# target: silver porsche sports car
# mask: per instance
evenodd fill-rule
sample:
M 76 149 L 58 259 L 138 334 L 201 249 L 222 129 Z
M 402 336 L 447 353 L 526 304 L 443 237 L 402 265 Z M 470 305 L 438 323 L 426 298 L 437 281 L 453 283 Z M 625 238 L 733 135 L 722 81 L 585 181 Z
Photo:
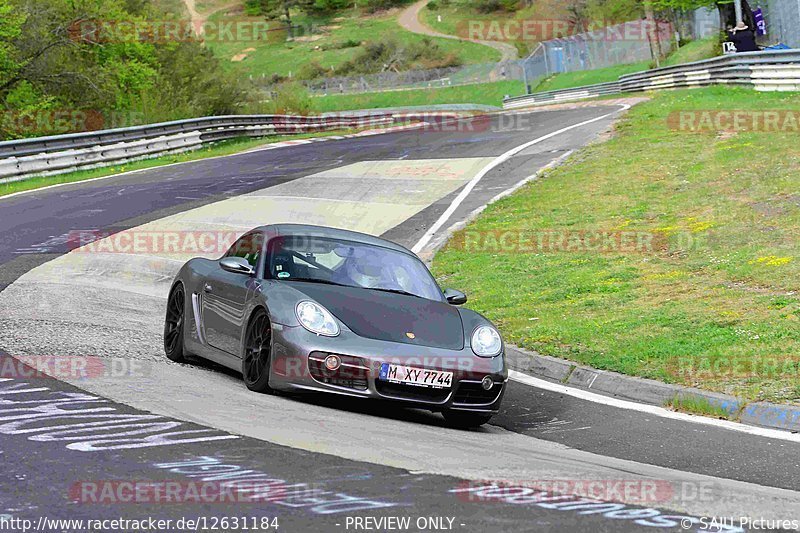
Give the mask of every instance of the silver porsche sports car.
M 454 426 L 473 427 L 486 423 L 500 407 L 508 376 L 503 342 L 496 328 L 480 314 L 457 306 L 466 302 L 466 295 L 452 289 L 442 291 L 422 261 L 411 252 L 395 243 L 357 232 L 306 225 L 283 224 L 259 227 L 243 235 L 220 260 L 195 258 L 183 265 L 169 292 L 164 334 L 166 357 L 180 363 L 190 356 L 206 358 L 242 373 L 246 386 L 256 392 L 309 391 L 386 400 L 439 412 Z

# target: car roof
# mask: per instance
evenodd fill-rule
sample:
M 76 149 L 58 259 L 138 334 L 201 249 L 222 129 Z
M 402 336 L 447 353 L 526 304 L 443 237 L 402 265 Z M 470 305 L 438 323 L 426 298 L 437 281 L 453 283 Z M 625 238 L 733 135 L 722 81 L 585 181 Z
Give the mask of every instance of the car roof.
M 261 226 L 255 229 L 262 231 L 267 234 L 269 238 L 280 236 L 304 236 L 323 237 L 355 241 L 370 245 L 379 246 L 415 256 L 415 254 L 399 244 L 367 234 L 348 230 L 323 226 L 300 224 L 274 224 Z

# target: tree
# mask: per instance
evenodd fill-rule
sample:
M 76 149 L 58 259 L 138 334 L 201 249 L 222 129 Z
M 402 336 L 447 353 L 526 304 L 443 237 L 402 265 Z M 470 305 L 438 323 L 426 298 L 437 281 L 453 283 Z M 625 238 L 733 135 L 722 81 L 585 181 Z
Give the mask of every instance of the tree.
M 702 7 L 711 8 L 717 8 L 720 16 L 721 31 L 736 24 L 733 1 L 729 0 L 651 0 L 655 9 L 664 10 L 671 10 L 685 12 L 690 12 Z M 742 4 L 743 17 L 746 24 L 752 28 L 754 27 L 754 22 L 751 10 L 747 0 L 741 0 Z
M 0 86 L 5 84 L 16 73 L 19 68 L 13 43 L 20 35 L 25 18 L 24 13 L 17 13 L 8 0 L 0 0 Z
M 257 0 L 259 10 L 262 15 L 269 19 L 278 19 L 282 17 L 290 28 L 292 24 L 291 11 L 295 9 L 308 11 L 313 10 L 314 0 Z
M 155 11 L 154 3 L 144 0 L 0 0 L 0 110 L 11 111 L 5 115 L 48 119 L 48 115 L 38 111 L 86 111 L 89 116 L 100 118 L 97 128 L 134 123 L 238 112 L 237 106 L 247 98 L 242 83 L 234 73 L 225 72 L 220 61 L 200 41 L 179 39 L 168 42 L 144 37 L 121 22 L 133 23 L 136 28 L 151 27 L 146 21 L 164 20 L 165 15 Z M 35 132 L 36 122 L 25 131 L 11 131 L 0 123 L 0 136 L 11 136 L 59 133 L 51 131 Z

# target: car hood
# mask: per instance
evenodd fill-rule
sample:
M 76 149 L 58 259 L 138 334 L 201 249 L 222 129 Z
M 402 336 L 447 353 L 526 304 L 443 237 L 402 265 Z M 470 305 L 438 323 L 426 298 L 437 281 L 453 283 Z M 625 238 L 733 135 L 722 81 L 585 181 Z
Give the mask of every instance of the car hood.
M 372 339 L 408 344 L 456 350 L 461 350 L 464 346 L 464 337 L 462 321 L 458 310 L 450 304 L 417 297 L 360 288 L 298 282 L 287 282 L 295 289 L 303 293 L 327 309 L 357 335 Z M 410 338 L 406 333 L 412 333 L 414 338 Z

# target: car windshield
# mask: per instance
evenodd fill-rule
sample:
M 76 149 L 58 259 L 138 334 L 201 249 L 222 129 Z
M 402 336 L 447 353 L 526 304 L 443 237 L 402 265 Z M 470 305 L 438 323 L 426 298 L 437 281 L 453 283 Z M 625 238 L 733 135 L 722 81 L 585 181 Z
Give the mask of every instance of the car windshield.
M 440 289 L 424 264 L 418 259 L 408 254 L 382 247 L 353 241 L 320 237 L 298 236 L 275 237 L 270 243 L 270 252 L 267 267 L 267 277 L 289 281 L 293 280 L 326 283 L 408 294 L 428 299 L 442 301 L 443 297 Z

